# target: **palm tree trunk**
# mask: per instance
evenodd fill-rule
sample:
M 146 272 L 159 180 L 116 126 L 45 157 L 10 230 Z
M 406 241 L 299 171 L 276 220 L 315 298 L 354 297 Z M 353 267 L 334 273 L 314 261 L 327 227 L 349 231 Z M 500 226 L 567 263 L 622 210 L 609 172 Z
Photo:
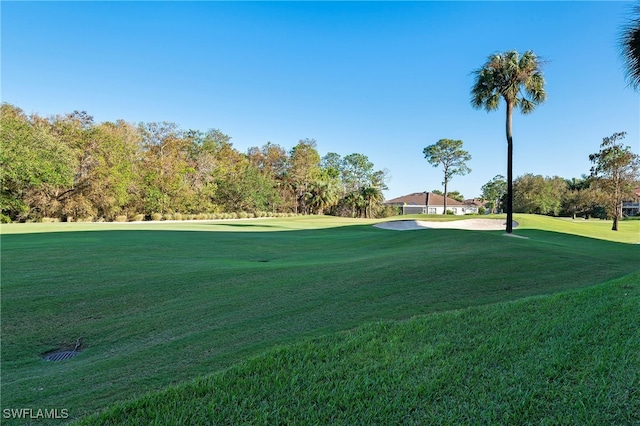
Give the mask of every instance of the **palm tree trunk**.
M 508 146 L 507 182 L 507 214 L 506 233 L 510 235 L 513 231 L 512 227 L 513 225 L 513 149 L 512 126 L 512 115 L 513 105 L 511 102 L 507 102 L 506 113 L 507 114 L 506 121 L 506 134 Z

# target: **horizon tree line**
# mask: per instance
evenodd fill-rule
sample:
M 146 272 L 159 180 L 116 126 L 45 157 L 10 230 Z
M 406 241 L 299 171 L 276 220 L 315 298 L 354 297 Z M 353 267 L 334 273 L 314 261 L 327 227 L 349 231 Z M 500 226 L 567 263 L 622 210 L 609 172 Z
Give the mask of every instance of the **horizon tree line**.
M 44 118 L 36 114 L 27 115 L 18 107 L 4 102 L 0 107 L 0 165 L 1 169 L 0 216 L 3 222 L 56 218 L 60 220 L 115 220 L 118 216 L 154 218 L 177 214 L 192 214 L 230 212 L 298 214 L 328 214 L 367 217 L 381 214 L 382 191 L 387 189 L 389 173 L 386 169 L 377 170 L 365 154 L 355 153 L 344 156 L 332 152 L 321 158 L 314 139 L 301 139 L 290 151 L 272 142 L 249 148 L 246 153 L 238 151 L 231 142 L 231 137 L 218 130 L 182 130 L 173 122 L 158 122 L 133 124 L 121 121 L 97 123 L 84 111 Z
M 584 174 L 579 178 L 566 179 L 558 176 L 548 177 L 527 173 L 516 178 L 513 183 L 513 211 L 519 213 L 527 213 L 557 216 L 570 216 L 574 219 L 578 216 L 606 219 L 613 219 L 612 230 L 618 231 L 618 222 L 622 217 L 622 206 L 625 201 L 638 201 L 637 191 L 640 190 L 640 155 L 633 153 L 631 147 L 622 145 L 626 132 L 619 132 L 604 138 L 597 153 L 589 155 L 589 159 L 592 164 L 589 174 Z M 488 201 L 487 206 L 495 211 L 506 207 L 507 183 L 503 175 L 498 175 L 482 186 L 482 197 Z

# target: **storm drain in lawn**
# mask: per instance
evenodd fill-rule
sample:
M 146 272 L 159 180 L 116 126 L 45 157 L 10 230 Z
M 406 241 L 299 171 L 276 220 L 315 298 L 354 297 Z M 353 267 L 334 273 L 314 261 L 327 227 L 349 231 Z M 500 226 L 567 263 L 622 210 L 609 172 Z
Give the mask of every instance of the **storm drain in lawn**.
M 60 361 L 69 359 L 76 356 L 76 355 L 80 354 L 79 348 L 81 344 L 81 340 L 79 337 L 73 350 L 63 350 L 50 353 L 46 354 L 43 359 L 46 361 Z

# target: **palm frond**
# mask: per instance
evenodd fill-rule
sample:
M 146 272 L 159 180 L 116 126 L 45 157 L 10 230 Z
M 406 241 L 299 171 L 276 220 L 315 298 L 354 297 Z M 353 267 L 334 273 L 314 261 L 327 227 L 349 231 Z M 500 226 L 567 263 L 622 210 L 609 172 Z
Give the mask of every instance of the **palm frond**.
M 525 90 L 527 95 L 537 104 L 542 104 L 546 99 L 546 92 L 544 88 L 545 82 L 544 77 L 541 72 L 536 72 L 527 79 L 525 83 Z
M 622 56 L 625 67 L 626 76 L 630 86 L 637 90 L 640 89 L 640 2 L 633 7 L 633 13 L 634 15 L 623 28 L 620 40 L 622 51 Z
M 525 98 L 521 98 L 520 101 L 519 105 L 520 109 L 523 114 L 527 114 L 533 112 L 536 106 L 536 103 L 535 103 L 530 100 Z
M 487 109 L 487 111 L 490 111 L 498 109 L 499 104 L 500 100 L 500 94 L 496 92 L 497 93 L 493 93 L 490 97 L 486 99 L 485 105 L 485 109 Z
M 493 71 L 490 69 L 483 68 L 474 72 L 476 75 L 476 82 L 472 88 L 471 93 L 472 97 L 471 102 L 472 106 L 479 109 L 482 108 L 486 109 L 487 99 L 493 95 L 495 91 L 495 77 Z
M 542 60 L 532 51 L 527 51 L 521 56 L 517 51 L 513 50 L 502 53 L 497 53 L 489 56 L 483 67 L 475 71 L 476 80 L 471 92 L 472 96 L 471 103 L 475 108 L 482 108 L 490 111 L 498 108 L 500 97 L 515 107 L 519 107 L 524 114 L 533 110 L 537 104 L 544 102 L 546 98 L 546 93 L 544 89 L 545 81 L 541 71 Z

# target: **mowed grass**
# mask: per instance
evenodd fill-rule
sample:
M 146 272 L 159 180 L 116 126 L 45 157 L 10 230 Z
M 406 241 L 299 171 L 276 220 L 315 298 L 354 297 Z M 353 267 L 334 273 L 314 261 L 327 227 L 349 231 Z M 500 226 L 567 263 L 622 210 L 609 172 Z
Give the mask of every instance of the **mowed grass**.
M 587 289 L 422 316 L 401 322 L 385 321 L 271 350 L 218 373 L 110 408 L 107 412 L 84 419 L 82 425 L 151 424 L 262 424 L 266 425 L 317 424 L 369 425 L 422 424 L 434 425 L 466 424 L 631 425 L 640 423 L 640 272 Z
M 569 218 L 558 218 L 528 214 L 516 214 L 514 220 L 518 221 L 518 226 L 514 228 L 514 235 L 527 235 L 527 230 L 534 229 L 581 236 L 625 243 L 640 244 L 640 220 L 624 220 L 619 222 L 619 232 L 611 231 L 612 224 L 611 220 L 590 219 L 586 220 L 582 218 L 573 219 Z M 446 215 L 406 215 L 401 218 L 429 221 L 440 221 L 463 220 L 470 217 L 465 217 Z M 471 218 L 506 219 L 506 215 L 487 215 L 485 216 L 471 216 Z
M 524 228 L 525 221 L 536 217 L 517 218 L 524 226 L 516 232 L 530 239 L 505 238 L 500 231 L 429 230 L 400 232 L 376 229 L 367 221 L 304 217 L 300 218 L 208 223 L 146 224 L 30 224 L 21 229 L 15 225 L 2 227 L 2 408 L 66 408 L 73 419 L 112 404 L 226 368 L 277 345 L 288 344 L 377 321 L 394 320 L 588 287 L 639 270 L 639 246 L 541 230 Z M 41 355 L 57 348 L 70 348 L 82 336 L 83 350 L 75 359 L 56 363 L 44 362 Z

